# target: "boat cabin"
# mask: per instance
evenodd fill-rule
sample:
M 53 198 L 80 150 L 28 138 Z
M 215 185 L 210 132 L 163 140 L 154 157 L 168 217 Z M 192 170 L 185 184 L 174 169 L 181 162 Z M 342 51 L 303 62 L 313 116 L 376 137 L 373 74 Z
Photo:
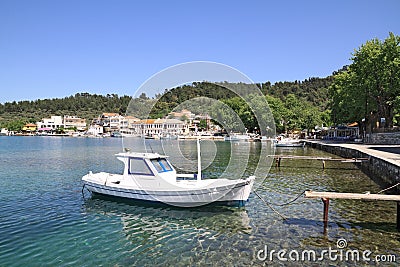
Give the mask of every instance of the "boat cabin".
M 116 154 L 117 158 L 124 163 L 124 176 L 128 175 L 132 175 L 136 177 L 151 178 L 156 176 L 160 176 L 167 180 L 176 180 L 176 172 L 171 163 L 167 160 L 167 156 L 161 155 L 157 153 L 139 153 L 127 152 L 125 153 L 120 153 Z

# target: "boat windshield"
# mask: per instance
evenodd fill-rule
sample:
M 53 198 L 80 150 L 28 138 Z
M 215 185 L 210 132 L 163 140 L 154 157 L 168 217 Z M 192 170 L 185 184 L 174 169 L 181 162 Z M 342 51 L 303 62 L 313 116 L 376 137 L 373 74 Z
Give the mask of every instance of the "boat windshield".
M 130 158 L 129 165 L 129 174 L 148 175 L 154 175 L 147 164 L 146 163 L 142 158 Z
M 168 162 L 165 158 L 159 158 L 155 159 L 151 159 L 151 161 L 154 166 L 159 173 L 165 172 L 172 171 L 172 168 Z

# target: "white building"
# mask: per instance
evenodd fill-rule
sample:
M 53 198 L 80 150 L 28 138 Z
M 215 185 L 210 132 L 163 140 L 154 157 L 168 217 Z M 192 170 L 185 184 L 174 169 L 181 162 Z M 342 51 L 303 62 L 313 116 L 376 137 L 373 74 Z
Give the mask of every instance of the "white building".
M 120 122 L 119 129 L 120 133 L 130 135 L 135 135 L 137 134 L 135 130 L 134 123 L 139 121 L 141 120 L 133 116 L 125 116 Z
M 169 134 L 170 135 L 179 135 L 187 133 L 188 129 L 187 125 L 183 122 L 179 120 L 175 119 L 148 119 L 144 120 L 141 120 L 133 123 L 133 128 L 136 133 L 141 135 L 150 136 L 156 135 L 160 136 Z
M 72 128 L 76 127 L 78 131 L 84 131 L 86 128 L 86 120 L 75 116 L 68 116 L 67 114 L 64 118 L 61 116 L 51 116 L 51 118 L 43 118 L 40 122 L 36 122 L 37 128 L 40 132 L 40 130 L 50 131 L 55 130 L 59 128 Z
M 8 136 L 9 134 L 9 133 L 8 129 L 4 128 L 1 128 L 0 135 L 1 136 Z
M 44 118 L 39 122 L 36 123 L 37 127 L 38 130 L 43 129 L 48 129 L 55 130 L 59 128 L 63 128 L 64 126 L 62 116 L 51 116 L 51 118 Z
M 124 122 L 124 117 L 120 115 L 117 113 L 103 113 L 100 118 L 100 121 L 106 132 L 113 131 L 119 131 L 121 127 L 121 123 Z
M 72 128 L 77 127 L 75 128 L 79 131 L 84 131 L 86 128 L 86 120 L 75 116 L 64 116 L 64 128 Z
M 103 128 L 102 126 L 98 125 L 91 125 L 88 130 L 87 133 L 89 135 L 95 136 L 102 135 L 104 133 Z

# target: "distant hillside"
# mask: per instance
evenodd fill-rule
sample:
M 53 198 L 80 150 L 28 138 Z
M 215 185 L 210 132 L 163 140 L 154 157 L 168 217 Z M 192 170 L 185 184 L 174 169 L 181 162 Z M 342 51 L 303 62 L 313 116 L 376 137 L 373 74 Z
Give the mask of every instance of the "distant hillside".
M 328 94 L 328 88 L 333 81 L 333 76 L 329 76 L 325 78 L 317 78 L 315 77 L 307 79 L 303 81 L 285 82 L 278 82 L 272 85 L 269 82 L 263 83 L 261 89 L 264 94 L 274 96 L 279 98 L 284 101 L 286 96 L 290 94 L 293 94 L 300 98 L 305 100 L 309 102 L 320 109 L 320 110 L 324 110 L 328 108 L 329 97 Z
M 131 100 L 131 96 L 119 96 L 115 94 L 100 95 L 85 93 L 79 93 L 71 96 L 63 98 L 35 100 L 33 101 L 23 101 L 0 104 L 0 127 L 6 127 L 12 122 L 18 121 L 19 124 L 29 122 L 33 123 L 51 115 L 72 115 L 81 117 L 90 120 L 96 117 L 103 112 L 112 112 L 125 114 L 128 105 Z M 313 107 L 318 111 L 325 112 L 328 106 L 328 88 L 332 81 L 332 76 L 324 78 L 310 78 L 303 81 L 285 82 L 279 82 L 272 84 L 269 82 L 256 84 L 264 94 L 268 95 L 270 100 L 278 101 L 279 106 L 285 106 L 285 102 L 288 96 L 294 96 L 301 102 L 300 104 L 309 108 Z M 195 83 L 174 88 L 165 92 L 163 95 L 156 96 L 157 103 L 149 115 L 154 118 L 165 116 L 175 107 L 181 103 L 194 97 L 203 96 L 219 100 L 226 100 L 234 98 L 236 95 L 222 86 L 207 82 L 195 82 Z M 148 101 L 150 105 L 156 102 L 156 99 L 150 99 L 143 93 L 136 101 Z M 250 85 L 240 83 L 231 85 L 239 88 L 248 86 Z M 142 114 L 129 114 L 140 117 Z M 285 107 L 290 110 L 290 106 Z M 283 115 L 274 113 L 274 115 Z M 294 101 L 292 97 L 290 101 Z
M 12 121 L 18 120 L 22 121 L 35 123 L 45 117 L 48 117 L 52 115 L 75 115 L 87 119 L 91 119 L 96 117 L 103 112 L 109 112 L 124 113 L 131 99 L 129 96 L 123 96 L 121 97 L 115 94 L 107 94 L 106 96 L 86 93 L 79 93 L 72 96 L 62 98 L 37 100 L 31 101 L 23 101 L 0 104 L 0 126 Z
M 307 102 L 321 111 L 325 111 L 328 107 L 329 100 L 328 89 L 333 80 L 332 75 L 325 78 L 310 78 L 303 81 L 285 82 L 278 82 L 272 85 L 268 82 L 255 85 L 265 94 L 277 98 L 284 102 L 289 94 L 293 94 L 299 99 Z M 208 97 L 219 100 L 224 99 L 229 99 L 237 96 L 223 86 L 230 85 L 238 88 L 246 88 L 249 84 L 238 83 L 234 84 L 222 83 L 219 85 L 207 82 L 196 83 L 196 82 L 191 85 L 182 85 L 184 86 L 174 88 L 163 94 L 163 95 L 156 106 L 157 110 L 153 110 L 152 115 L 156 116 L 156 113 L 164 114 L 179 104 L 185 101 L 199 96 Z

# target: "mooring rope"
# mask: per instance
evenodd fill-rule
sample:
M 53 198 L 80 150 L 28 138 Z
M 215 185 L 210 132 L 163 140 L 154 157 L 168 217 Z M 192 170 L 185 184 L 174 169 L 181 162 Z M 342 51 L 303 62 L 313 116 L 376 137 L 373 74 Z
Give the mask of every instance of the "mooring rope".
M 83 184 L 81 192 L 82 192 L 82 196 L 85 200 L 85 195 L 84 191 L 85 189 L 90 192 L 86 187 L 86 184 Z
M 400 182 L 396 184 L 387 188 L 382 190 L 377 193 L 378 194 L 379 194 L 386 191 L 391 189 L 399 185 L 400 185 Z
M 84 196 L 84 191 L 86 184 L 83 184 L 82 189 L 81 191 L 83 196 Z
M 302 195 L 304 195 L 307 190 L 305 190 L 303 191 L 296 196 L 296 197 L 289 201 L 284 203 L 279 204 L 277 203 L 273 203 L 269 201 L 267 201 L 270 205 L 275 206 L 284 206 L 289 205 L 294 202 L 298 200 Z
M 255 191 L 253 191 L 255 195 L 259 198 L 273 211 L 280 216 L 283 220 L 287 220 L 287 218 L 276 210 L 271 204 L 267 202 L 254 190 Z
M 290 204 L 294 202 L 300 198 L 307 190 L 305 190 L 299 194 L 293 199 L 285 203 L 279 204 L 269 203 L 276 206 L 285 206 Z

